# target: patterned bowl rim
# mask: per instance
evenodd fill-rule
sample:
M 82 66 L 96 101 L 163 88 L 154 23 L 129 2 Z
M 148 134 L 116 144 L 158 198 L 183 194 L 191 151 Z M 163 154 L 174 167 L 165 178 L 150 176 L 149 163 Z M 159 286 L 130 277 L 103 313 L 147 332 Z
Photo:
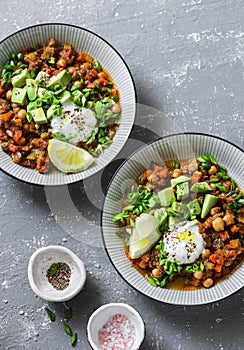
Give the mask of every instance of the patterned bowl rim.
M 235 148 L 242 153 L 244 153 L 244 149 L 230 141 L 226 140 L 219 136 L 213 134 L 197 132 L 183 132 L 181 133 L 173 133 L 162 137 L 155 141 L 150 142 L 142 146 L 125 159 L 113 175 L 106 189 L 106 196 L 104 197 L 102 209 L 101 211 L 100 222 L 102 239 L 105 251 L 111 263 L 116 271 L 121 277 L 125 282 L 138 292 L 146 297 L 159 303 L 164 303 L 174 305 L 194 306 L 207 304 L 215 302 L 221 300 L 225 299 L 241 290 L 244 286 L 244 281 L 243 285 L 232 291 L 225 291 L 225 295 L 219 296 L 215 296 L 214 298 L 210 298 L 203 301 L 194 302 L 188 301 L 188 298 L 186 302 L 179 302 L 175 300 L 170 301 L 168 300 L 163 300 L 147 294 L 145 291 L 139 289 L 139 287 L 128 281 L 126 277 L 119 270 L 116 266 L 116 263 L 110 255 L 109 250 L 107 247 L 105 237 L 103 221 L 106 214 L 104 211 L 105 205 L 106 207 L 107 196 L 113 182 L 119 173 L 129 160 L 135 156 L 143 150 L 143 149 L 151 147 L 155 144 L 159 143 L 166 139 L 179 136 L 197 136 L 215 139 L 230 145 Z M 234 270 L 233 276 L 239 270 Z M 224 280 L 216 284 L 220 285 Z M 182 291 L 182 293 L 187 293 L 187 291 Z M 207 291 L 209 289 L 203 289 Z M 242 267 L 244 264 L 242 262 Z
M 44 23 L 41 23 L 28 26 L 20 29 L 12 33 L 0 40 L 0 46 L 6 41 L 14 36 L 26 31 L 30 30 L 34 28 L 42 27 L 55 26 L 64 26 L 78 29 L 88 33 L 96 37 L 108 45 L 118 56 L 121 60 L 125 67 L 130 77 L 133 89 L 134 97 L 133 95 L 134 101 L 134 113 L 130 127 L 128 131 L 127 136 L 117 152 L 111 159 L 110 162 L 116 157 L 125 145 L 131 134 L 135 119 L 137 111 L 137 103 L 138 99 L 135 82 L 133 76 L 129 67 L 122 55 L 110 42 L 105 39 L 100 35 L 86 28 L 73 24 L 69 23 L 57 22 L 48 22 Z M 32 183 L 10 173 L 6 170 L 2 168 L 0 164 L 0 170 L 7 175 L 24 183 L 33 185 L 38 186 L 58 186 L 72 184 L 82 181 L 85 179 L 90 177 L 97 173 L 106 167 L 110 163 L 107 163 L 98 169 L 92 174 L 77 180 L 69 182 L 53 184 Z M 1 71 L 1 66 L 0 69 Z

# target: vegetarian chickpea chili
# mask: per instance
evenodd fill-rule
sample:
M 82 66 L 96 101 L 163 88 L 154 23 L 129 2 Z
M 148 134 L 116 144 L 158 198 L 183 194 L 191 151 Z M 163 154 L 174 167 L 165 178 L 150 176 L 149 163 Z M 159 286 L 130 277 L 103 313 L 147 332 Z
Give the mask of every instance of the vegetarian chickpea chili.
M 119 228 L 118 234 L 125 248 L 125 252 L 133 267 L 143 274 L 150 284 L 156 287 L 186 290 L 203 287 L 209 288 L 221 280 L 229 276 L 244 261 L 244 191 L 239 188 L 234 179 L 230 177 L 226 168 L 218 163 L 209 153 L 198 158 L 185 161 L 174 160 L 167 162 L 165 167 L 154 163 L 151 168 L 143 171 L 137 179 L 137 186 L 133 185 L 130 191 L 124 197 L 121 212 L 114 216 L 113 221 L 118 222 Z
M 9 154 L 13 161 L 22 166 L 36 170 L 42 174 L 46 172 L 50 159 L 48 152 L 49 140 L 54 139 L 71 144 L 89 153 L 93 157 L 99 156 L 112 142 L 120 123 L 121 115 L 120 96 L 114 82 L 98 61 L 94 60 L 90 55 L 84 52 L 77 52 L 68 44 L 60 44 L 52 37 L 46 45 L 36 48 L 29 48 L 19 53 L 13 53 L 2 69 L 0 81 L 0 141 L 3 151 Z

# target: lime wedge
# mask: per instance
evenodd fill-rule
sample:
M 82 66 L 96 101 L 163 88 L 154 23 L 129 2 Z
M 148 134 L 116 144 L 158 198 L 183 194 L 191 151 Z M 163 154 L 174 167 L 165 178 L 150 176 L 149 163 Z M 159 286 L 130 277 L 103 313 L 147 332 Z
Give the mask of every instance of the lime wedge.
M 57 139 L 50 139 L 48 147 L 48 154 L 51 161 L 56 167 L 58 169 L 63 172 L 68 173 L 73 173 L 80 172 L 85 170 L 93 163 L 94 159 L 86 150 L 80 148 L 70 144 L 66 142 L 61 141 Z
M 158 227 L 158 220 L 153 216 L 149 214 L 141 214 L 136 220 L 134 229 L 130 238 L 129 247 L 130 258 L 134 259 L 138 258 L 149 251 L 157 242 L 161 236 L 157 229 Z

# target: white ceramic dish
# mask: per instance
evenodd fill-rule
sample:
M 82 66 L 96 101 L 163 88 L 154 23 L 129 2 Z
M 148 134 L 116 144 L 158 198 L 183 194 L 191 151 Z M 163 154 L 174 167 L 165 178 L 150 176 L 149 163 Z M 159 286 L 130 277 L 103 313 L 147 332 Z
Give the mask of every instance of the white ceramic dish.
M 123 194 L 131 185 L 143 170 L 148 168 L 152 160 L 157 163 L 176 158 L 180 159 L 188 159 L 208 153 L 212 154 L 215 159 L 227 168 L 229 173 L 237 182 L 240 187 L 244 189 L 244 152 L 236 146 L 220 138 L 203 134 L 186 133 L 186 134 L 171 135 L 153 143 L 143 147 L 128 159 L 121 167 L 115 175 L 108 190 L 103 209 L 102 222 L 103 238 L 105 247 L 109 257 L 114 266 L 124 279 L 133 287 L 144 294 L 156 300 L 173 304 L 191 305 L 204 304 L 219 300 L 228 296 L 237 291 L 244 286 L 244 263 L 230 276 L 209 289 L 203 289 L 188 291 L 173 290 L 162 288 L 156 288 L 150 285 L 146 280 L 136 269 L 132 268 L 130 263 L 125 255 L 124 250 L 116 233 L 119 230 L 117 224 L 112 221 L 113 216 L 121 211 Z
M 142 318 L 138 312 L 131 306 L 127 304 L 121 303 L 110 303 L 102 306 L 97 309 L 90 317 L 88 321 L 87 328 L 87 332 L 88 340 L 93 350 L 100 350 L 101 348 L 99 345 L 98 336 L 98 332 L 109 319 L 111 317 L 118 313 L 127 316 L 134 326 L 135 326 L 136 334 L 134 345 L 130 350 L 138 350 L 143 342 L 145 335 L 145 327 L 144 322 Z
M 9 36 L 0 43 L 0 70 L 9 58 L 12 52 L 19 52 L 29 47 L 34 47 L 45 44 L 52 36 L 61 43 L 69 43 L 77 51 L 84 51 L 88 53 L 102 64 L 103 68 L 107 70 L 116 84 L 120 92 L 122 111 L 122 117 L 120 126 L 109 148 L 104 151 L 103 155 L 96 159 L 92 166 L 82 172 L 74 174 L 66 174 L 59 172 L 52 172 L 44 175 L 32 170 L 13 163 L 11 159 L 7 154 L 0 150 L 0 168 L 8 174 L 20 180 L 30 183 L 40 185 L 62 185 L 76 182 L 86 178 L 96 173 L 106 166 L 120 151 L 127 140 L 134 122 L 136 107 L 136 96 L 134 84 L 132 77 L 126 64 L 118 52 L 106 41 L 94 33 L 82 28 L 73 25 L 61 24 L 44 24 L 32 26 L 21 30 Z
M 61 246 L 55 246 L 51 246 L 43 247 L 34 252 L 29 261 L 28 268 L 28 276 L 30 285 L 35 294 L 41 298 L 48 301 L 57 302 L 61 302 L 66 301 L 71 299 L 79 293 L 83 287 L 85 283 L 86 279 L 86 271 L 83 263 L 73 252 L 66 248 Z M 58 290 L 53 287 L 46 277 L 46 273 L 49 268 L 52 264 L 58 262 L 63 262 L 69 265 L 71 270 L 71 274 L 70 281 L 68 287 L 63 290 Z

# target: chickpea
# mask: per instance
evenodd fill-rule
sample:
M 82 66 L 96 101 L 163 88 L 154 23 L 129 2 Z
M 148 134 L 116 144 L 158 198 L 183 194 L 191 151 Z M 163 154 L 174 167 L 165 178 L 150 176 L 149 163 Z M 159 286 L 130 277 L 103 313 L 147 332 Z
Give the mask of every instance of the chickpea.
M 211 253 L 209 249 L 205 249 L 202 254 L 203 255 L 201 255 L 203 259 L 205 259 L 209 258 L 209 257 Z
M 68 66 L 67 71 L 70 75 L 73 75 L 75 68 L 73 67 L 69 67 Z
M 26 110 L 24 109 L 20 109 L 18 112 L 18 118 L 22 119 L 20 120 L 25 120 L 26 118 Z
M 57 63 L 57 67 L 60 68 L 66 67 L 67 63 L 66 60 L 65 60 L 62 58 L 61 57 Z
M 76 71 L 78 70 L 75 70 L 72 75 L 72 79 L 74 80 L 79 79 L 80 74 L 78 73 L 81 73 Z
M 152 273 L 153 277 L 157 278 L 161 278 L 163 275 L 163 273 L 162 269 L 158 268 L 156 268 L 152 270 Z
M 10 130 L 6 130 L 7 137 L 8 136 L 11 138 L 13 138 L 13 132 Z
M 230 226 L 230 225 L 234 224 L 235 220 L 235 216 L 232 214 L 227 214 L 223 217 L 224 223 L 225 221 L 226 226 Z
M 116 114 L 119 114 L 121 111 L 121 107 L 119 103 L 117 103 L 113 105 L 112 108 L 112 112 Z
M 204 281 L 203 282 L 203 286 L 206 288 L 208 288 L 212 286 L 213 284 L 214 283 L 212 278 L 208 278 Z
M 87 62 L 86 62 L 82 64 L 81 67 L 82 68 L 86 69 L 90 69 L 92 67 L 91 63 Z
M 203 276 L 203 272 L 200 270 L 196 271 L 195 271 L 193 275 L 195 279 L 196 278 L 197 280 L 201 280 Z
M 18 107 L 14 107 L 13 109 L 16 115 L 19 111 L 20 109 L 19 105 Z
M 208 174 L 211 175 L 215 175 L 218 171 L 217 167 L 213 165 L 212 165 L 208 171 Z
M 19 108 L 19 105 L 15 103 L 12 103 L 12 107 L 15 108 Z
M 98 72 L 98 76 L 97 74 L 98 78 L 103 78 L 107 79 L 107 77 L 105 73 L 104 72 L 100 72 L 99 74 Z
M 49 136 L 49 132 L 44 132 L 42 133 L 41 134 L 41 138 L 44 139 L 48 138 Z
M 176 178 L 182 175 L 182 170 L 180 169 L 174 169 L 172 173 L 172 177 L 175 178 Z
M 212 225 L 214 230 L 218 232 L 221 231 L 225 230 L 224 229 L 225 224 L 222 218 L 221 217 L 217 217 L 214 221 L 213 219 Z
M 9 100 L 11 100 L 12 96 L 12 90 L 8 90 L 6 93 L 6 98 Z
M 213 270 L 215 266 L 214 263 L 210 262 L 207 262 L 205 265 L 206 269 L 209 270 Z
M 26 144 L 26 138 L 25 137 L 21 137 L 19 141 L 18 142 L 19 145 L 22 146 Z

